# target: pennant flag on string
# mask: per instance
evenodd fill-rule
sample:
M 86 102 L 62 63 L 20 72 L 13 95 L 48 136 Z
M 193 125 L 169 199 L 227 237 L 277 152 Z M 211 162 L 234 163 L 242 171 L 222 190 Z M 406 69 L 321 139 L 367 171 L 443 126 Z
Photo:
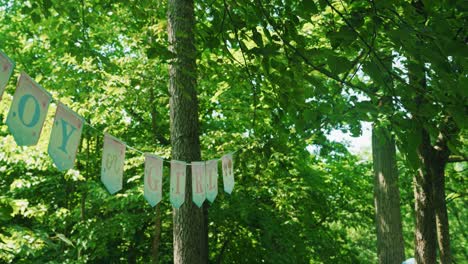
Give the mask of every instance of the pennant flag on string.
M 38 142 L 47 113 L 51 97 L 49 93 L 45 91 L 42 87 L 31 79 L 26 73 L 22 72 L 17 83 L 17 86 L 6 123 L 18 146 L 30 146 L 34 145 Z
M 154 207 L 156 205 L 161 201 L 162 197 L 162 187 L 163 165 L 163 159 L 154 155 L 146 153 L 145 156 L 145 163 L 144 186 L 144 196 L 150 205 Z
M 206 162 L 206 196 L 207 200 L 213 203 L 218 193 L 218 160 L 210 160 Z
M 205 162 L 193 162 L 191 163 L 192 173 L 192 190 L 193 202 L 199 207 L 201 207 L 206 198 L 206 191 L 205 193 L 206 185 L 206 176 L 205 178 L 206 173 Z
M 0 51 L 0 100 L 1 102 L 2 95 L 13 72 L 14 67 L 14 63 L 13 62 L 7 55 Z
M 229 194 L 231 194 L 234 187 L 234 182 L 233 163 L 233 159 L 232 154 L 227 154 L 222 157 L 222 168 L 223 178 L 224 190 Z
M 126 145 L 118 139 L 104 132 L 104 143 L 102 160 L 101 175 L 101 180 L 111 195 L 117 192 L 122 189 L 123 173 L 125 158 Z
M 172 160 L 171 164 L 170 195 L 170 201 L 174 208 L 178 208 L 184 203 L 185 197 L 186 175 L 186 163 L 182 161 Z
M 57 168 L 61 171 L 64 171 L 73 168 L 83 128 L 83 119 L 77 114 L 61 103 L 58 103 L 50 138 L 50 144 L 49 142 L 48 152 Z

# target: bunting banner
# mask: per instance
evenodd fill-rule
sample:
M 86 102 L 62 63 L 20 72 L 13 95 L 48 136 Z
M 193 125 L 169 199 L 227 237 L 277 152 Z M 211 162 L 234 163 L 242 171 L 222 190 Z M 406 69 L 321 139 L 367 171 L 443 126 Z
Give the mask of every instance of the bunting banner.
M 185 200 L 186 176 L 186 163 L 182 161 L 173 160 L 171 161 L 170 192 L 170 201 L 173 207 L 178 209 L 184 202 Z
M 207 200 L 213 203 L 218 193 L 218 160 L 210 160 L 206 162 L 206 196 Z
M 191 163 L 192 175 L 192 198 L 194 203 L 200 208 L 203 204 L 206 198 L 206 191 L 205 193 L 206 185 L 206 173 L 205 162 L 193 162 Z
M 18 80 L 16 89 L 11 107 L 7 117 L 6 123 L 18 146 L 29 146 L 36 145 L 39 139 L 46 116 L 51 98 L 50 94 L 44 90 L 41 86 L 32 80 L 26 73 L 22 72 Z
M 111 195 L 115 193 L 122 189 L 123 173 L 125 158 L 126 145 L 118 139 L 104 132 L 104 143 L 102 159 L 101 172 L 101 180 Z
M 228 154 L 226 155 L 225 155 L 221 158 L 222 162 L 222 169 L 223 177 L 224 191 L 229 194 L 231 194 L 233 190 L 234 186 L 234 180 L 233 163 L 233 159 L 232 154 Z
M 80 142 L 83 126 L 83 119 L 77 114 L 61 103 L 58 103 L 50 138 L 48 149 L 48 152 L 57 168 L 61 171 L 69 170 L 74 167 L 76 155 Z
M 151 154 L 145 153 L 145 160 L 144 183 L 144 197 L 152 207 L 156 206 L 160 202 L 162 198 L 162 187 L 163 165 L 163 159 L 157 156 Z
M 7 55 L 0 51 L 0 100 L 1 102 L 2 95 L 13 72 L 14 67 L 14 63 L 13 62 Z

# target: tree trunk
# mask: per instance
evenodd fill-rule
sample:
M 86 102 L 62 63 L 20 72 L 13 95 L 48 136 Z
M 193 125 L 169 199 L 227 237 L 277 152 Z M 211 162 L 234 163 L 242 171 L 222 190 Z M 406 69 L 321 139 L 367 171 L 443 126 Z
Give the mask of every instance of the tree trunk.
M 377 240 L 377 245 L 378 259 L 380 264 L 387 264 L 400 263 L 405 260 L 404 251 L 404 245 L 400 205 L 400 195 L 398 185 L 398 175 L 396 161 L 395 141 L 386 128 L 382 127 L 378 127 L 374 125 L 372 132 L 372 147 L 374 175 L 374 200 L 376 216 Z
M 161 215 L 160 202 L 157 206 L 156 204 L 155 212 L 156 214 L 154 226 L 155 226 L 154 236 L 153 238 L 151 256 L 152 254 L 152 264 L 158 264 L 159 262 L 159 255 L 160 249 L 159 251 L 160 246 L 161 236 Z
M 201 159 L 199 135 L 198 112 L 198 105 L 196 89 L 196 51 L 194 43 L 194 35 L 195 21 L 193 0 L 168 0 L 168 35 L 170 46 L 170 50 L 175 56 L 169 67 L 170 80 L 169 84 L 170 102 L 172 158 L 177 160 L 188 161 L 197 161 Z M 173 218 L 174 230 L 173 234 L 174 254 L 174 263 L 200 264 L 208 262 L 207 234 L 203 210 L 197 207 L 192 201 L 191 170 L 187 170 L 185 202 L 179 209 L 173 209 Z
M 452 263 L 451 253 L 450 248 L 450 244 L 449 225 L 446 201 L 445 190 L 445 164 L 433 164 L 439 167 L 435 168 L 434 191 L 434 197 L 437 231 L 438 243 L 440 255 L 440 264 L 448 264 Z

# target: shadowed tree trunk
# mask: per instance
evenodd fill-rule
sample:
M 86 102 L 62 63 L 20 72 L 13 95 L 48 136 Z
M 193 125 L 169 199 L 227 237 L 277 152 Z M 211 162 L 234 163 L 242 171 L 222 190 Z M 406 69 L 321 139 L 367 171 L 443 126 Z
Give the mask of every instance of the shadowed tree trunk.
M 372 132 L 372 147 L 374 175 L 374 200 L 376 216 L 377 240 L 377 245 L 378 259 L 381 264 L 401 263 L 404 259 L 404 243 L 402 229 L 402 224 L 400 206 L 400 197 L 398 185 L 398 175 L 396 161 L 395 141 L 387 128 L 374 125 Z
M 171 62 L 169 68 L 170 79 L 169 83 L 170 103 L 172 159 L 187 161 L 197 161 L 201 160 L 198 117 L 198 105 L 196 89 L 196 51 L 194 43 L 194 33 L 195 21 L 193 0 L 168 0 L 168 35 L 170 46 L 170 50 L 175 56 Z M 174 256 L 174 263 L 195 264 L 208 263 L 207 233 L 203 209 L 197 207 L 192 201 L 191 170 L 187 170 L 185 202 L 179 209 L 173 209 L 173 218 L 174 230 L 173 234 Z

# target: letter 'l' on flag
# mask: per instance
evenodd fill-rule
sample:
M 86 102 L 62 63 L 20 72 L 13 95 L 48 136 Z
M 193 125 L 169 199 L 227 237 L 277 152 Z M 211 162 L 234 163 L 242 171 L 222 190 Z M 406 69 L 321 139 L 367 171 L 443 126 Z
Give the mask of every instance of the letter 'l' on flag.
M 42 87 L 31 79 L 26 73 L 22 72 L 17 83 L 17 86 L 6 123 L 18 146 L 30 146 L 34 145 L 38 142 L 47 113 L 51 97 L 49 93 L 45 91 Z
M 111 195 L 115 193 L 122 189 L 123 173 L 125 158 L 126 145 L 122 142 L 116 138 L 104 132 L 104 143 L 102 160 L 101 173 L 101 180 Z
M 154 207 L 156 205 L 161 201 L 162 197 L 162 187 L 163 165 L 163 159 L 154 155 L 146 153 L 145 156 L 145 163 L 144 186 L 144 196 L 150 205 Z
M 206 162 L 206 196 L 207 200 L 213 203 L 218 193 L 218 160 L 210 160 Z
M 231 194 L 233 190 L 234 186 L 234 182 L 233 163 L 233 159 L 232 154 L 227 154 L 222 157 L 222 165 L 223 179 L 224 189 L 226 193 Z
M 206 186 L 206 183 L 205 178 L 206 180 L 205 162 L 193 162 L 191 163 L 192 175 L 192 190 L 193 202 L 199 207 L 201 207 L 206 198 L 206 194 L 205 190 Z
M 170 184 L 170 202 L 174 208 L 178 208 L 184 203 L 185 199 L 186 177 L 186 163 L 182 161 L 173 160 L 171 161 Z
M 12 60 L 8 58 L 8 56 L 2 52 L 0 50 L 0 102 L 2 97 L 2 96 L 8 82 L 12 74 L 14 68 L 14 64 Z
M 61 171 L 64 171 L 73 168 L 75 161 L 76 155 L 80 142 L 83 126 L 83 119 L 77 114 L 62 104 L 58 103 L 50 138 L 48 149 L 48 152 L 57 168 Z

